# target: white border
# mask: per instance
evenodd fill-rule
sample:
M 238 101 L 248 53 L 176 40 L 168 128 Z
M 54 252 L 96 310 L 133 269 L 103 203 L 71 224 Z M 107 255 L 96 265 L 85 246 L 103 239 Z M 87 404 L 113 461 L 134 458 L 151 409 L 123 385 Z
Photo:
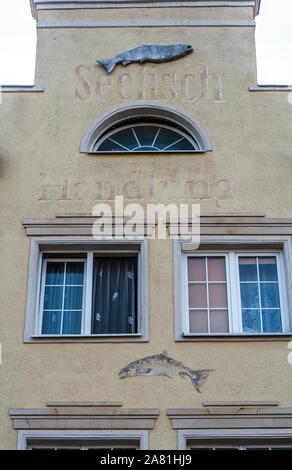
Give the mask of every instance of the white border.
M 202 126 L 194 118 L 178 108 L 155 102 L 140 100 L 132 103 L 119 105 L 107 111 L 94 121 L 85 133 L 81 141 L 80 150 L 81 153 L 91 153 L 94 146 L 97 140 L 114 125 L 131 117 L 135 117 L 143 119 L 143 117 L 160 117 L 174 123 L 178 123 L 190 133 L 197 142 L 203 152 L 212 150 L 210 139 Z
M 228 313 L 228 324 L 231 325 L 232 317 L 231 313 L 232 311 L 231 295 L 229 269 L 228 256 L 228 252 L 224 251 L 214 252 L 206 252 L 197 250 L 197 252 L 191 254 L 189 253 L 182 253 L 182 274 L 183 282 L 185 286 L 184 290 L 182 311 L 183 313 L 182 326 L 183 324 L 183 332 L 189 333 L 189 299 L 188 276 L 188 257 L 192 256 L 197 257 L 219 257 L 224 258 L 226 274 L 226 282 L 225 280 L 227 295 L 227 306 L 225 309 Z M 212 310 L 212 308 L 208 307 L 207 310 Z M 210 327 L 208 319 L 208 329 Z
M 111 239 L 97 240 L 93 237 L 32 237 L 30 247 L 30 256 L 28 274 L 28 282 L 26 312 L 24 336 L 24 342 L 111 342 L 149 342 L 148 294 L 148 239 L 143 237 L 131 240 L 127 239 L 121 239 L 115 240 Z M 138 289 L 139 299 L 139 321 L 140 333 L 132 335 L 59 335 L 38 335 L 38 329 L 40 286 L 42 263 L 42 246 L 53 245 L 64 245 L 64 251 L 68 252 L 75 244 L 84 244 L 84 252 L 88 243 L 93 244 L 97 247 L 105 244 L 110 245 L 123 244 L 130 246 L 140 244 L 140 249 L 138 256 L 138 267 L 140 276 L 140 280 Z M 58 252 L 63 253 L 59 249 Z
M 142 450 L 148 449 L 148 431 L 131 431 L 126 430 L 118 431 L 85 431 L 81 430 L 77 431 L 57 430 L 18 430 L 17 450 L 27 450 L 27 441 L 30 439 L 69 439 L 69 438 L 78 441 L 78 439 L 93 439 L 97 438 L 108 439 L 115 439 L 115 438 L 128 440 L 129 439 L 140 439 L 140 445 L 139 449 Z
M 203 429 L 197 430 L 178 430 L 178 450 L 188 450 L 187 443 L 187 439 L 198 439 L 198 444 L 200 439 L 206 439 L 206 438 L 215 440 L 219 438 L 232 438 L 236 437 L 243 438 L 285 438 L 287 437 L 292 438 L 292 429 L 263 429 L 260 428 L 256 429 L 227 429 L 207 430 Z
M 83 263 L 83 279 L 82 300 L 81 319 L 81 323 L 80 334 L 83 335 L 90 330 L 90 326 L 88 330 L 85 329 L 85 319 L 90 315 L 86 315 L 89 305 L 91 305 L 91 297 L 89 298 L 86 296 L 87 292 L 87 285 L 88 279 L 87 275 L 88 271 L 87 264 L 88 264 L 87 259 L 88 257 L 84 257 L 84 259 L 76 258 L 71 258 L 51 258 L 43 260 L 42 268 L 42 272 L 40 281 L 41 289 L 40 300 L 38 308 L 38 318 L 36 318 L 37 332 L 38 335 L 42 335 L 42 329 L 44 312 L 44 304 L 45 284 L 47 268 L 47 264 L 51 262 L 61 262 L 66 263 L 71 261 L 81 263 Z M 60 327 L 60 331 L 62 331 L 62 321 L 64 317 L 64 312 L 63 307 L 61 313 L 62 313 Z M 93 254 L 89 252 L 89 257 L 93 256 Z M 65 285 L 59 285 L 64 289 L 65 289 Z M 88 278 L 92 280 L 92 275 Z M 89 311 L 91 312 L 91 308 Z M 64 297 L 64 290 L 63 295 Z
M 290 314 L 289 318 L 290 326 L 290 331 L 279 334 L 272 334 L 268 335 L 262 334 L 257 335 L 239 334 L 231 334 L 205 335 L 183 336 L 183 322 L 185 282 L 185 276 L 182 267 L 182 262 L 183 254 L 200 253 L 200 249 L 187 251 L 182 252 L 182 244 L 186 244 L 183 240 L 173 239 L 173 246 L 174 286 L 174 305 L 175 341 L 188 341 L 197 340 L 198 337 L 208 339 L 214 336 L 226 339 L 236 336 L 243 338 L 252 336 L 259 340 L 268 336 L 278 337 L 280 339 L 282 334 L 287 335 L 291 334 L 292 319 Z M 265 251 L 265 245 L 276 245 L 279 251 L 278 244 L 282 245 L 283 259 L 285 277 L 286 283 L 286 294 L 288 310 L 288 315 L 291 310 L 292 302 L 292 278 L 291 274 L 292 260 L 292 245 L 290 237 L 274 236 L 201 236 L 200 243 L 206 245 L 210 244 L 214 245 L 218 244 L 218 251 L 227 252 L 229 247 L 236 249 L 236 246 L 247 244 L 255 245 L 255 250 L 261 248 Z M 205 246 L 201 253 L 207 253 Z M 234 301 L 234 299 L 231 299 L 231 308 Z

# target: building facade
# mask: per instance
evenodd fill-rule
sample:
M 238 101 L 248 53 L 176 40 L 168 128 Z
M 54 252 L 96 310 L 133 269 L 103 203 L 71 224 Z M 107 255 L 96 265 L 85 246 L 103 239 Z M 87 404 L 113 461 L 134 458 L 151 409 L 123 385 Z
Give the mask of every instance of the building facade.
M 291 212 L 292 162 L 291 107 L 288 94 L 292 87 L 257 86 L 255 44 L 255 16 L 260 13 L 260 2 L 247 0 L 174 2 L 30 0 L 38 32 L 35 85 L 30 87 L 2 87 L 0 156 L 1 180 L 2 313 L 1 318 L 1 445 L 2 449 L 120 447 L 148 449 L 180 449 L 210 447 L 292 447 L 292 366 L 289 362 L 292 290 Z M 196 217 L 184 213 L 183 224 L 176 224 L 168 213 L 164 233 L 158 238 L 157 204 L 171 211 L 200 206 L 200 244 Z M 102 218 L 101 204 L 113 211 Z

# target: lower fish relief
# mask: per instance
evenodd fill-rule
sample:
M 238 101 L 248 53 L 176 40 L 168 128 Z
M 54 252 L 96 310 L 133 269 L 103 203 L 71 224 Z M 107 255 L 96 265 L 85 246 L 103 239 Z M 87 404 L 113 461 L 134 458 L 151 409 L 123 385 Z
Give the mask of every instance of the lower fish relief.
M 137 360 L 129 364 L 122 369 L 120 371 L 118 375 L 122 379 L 140 376 L 161 376 L 172 377 L 179 376 L 183 378 L 185 377 L 189 377 L 197 392 L 201 393 L 201 388 L 204 382 L 207 378 L 212 369 L 194 370 L 175 360 L 167 356 L 165 351 L 160 354 L 148 356 Z

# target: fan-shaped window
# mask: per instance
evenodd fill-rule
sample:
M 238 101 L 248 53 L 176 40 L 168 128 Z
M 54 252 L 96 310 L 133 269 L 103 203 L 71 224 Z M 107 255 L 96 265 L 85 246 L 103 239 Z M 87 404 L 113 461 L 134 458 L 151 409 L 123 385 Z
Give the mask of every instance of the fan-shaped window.
M 204 130 L 197 121 L 179 109 L 163 105 L 156 102 L 146 102 L 140 101 L 138 102 L 119 106 L 105 113 L 93 123 L 91 127 L 87 130 L 82 140 L 80 150 L 85 153 L 151 153 L 155 152 L 159 153 L 182 153 L 205 152 L 211 150 L 211 146 L 209 138 Z
M 136 125 L 126 126 L 113 130 L 108 133 L 97 142 L 93 150 L 97 152 L 179 152 L 181 151 L 186 152 L 200 150 L 197 142 L 185 133 L 180 130 L 174 129 L 166 125 L 160 125 L 148 123 L 141 123 Z

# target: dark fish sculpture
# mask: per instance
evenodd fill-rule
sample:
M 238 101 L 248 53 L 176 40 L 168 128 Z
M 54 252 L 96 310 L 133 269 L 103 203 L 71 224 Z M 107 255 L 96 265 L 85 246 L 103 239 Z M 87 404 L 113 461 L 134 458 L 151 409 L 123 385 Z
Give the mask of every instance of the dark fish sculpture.
M 193 385 L 199 393 L 201 392 L 200 388 L 208 376 L 212 369 L 197 370 L 193 370 L 187 367 L 183 364 L 167 356 L 166 351 L 160 354 L 148 356 L 133 362 L 124 367 L 118 374 L 121 379 L 138 376 L 162 376 L 171 377 L 178 376 L 182 377 L 186 376 L 190 378 Z
M 145 45 L 145 44 L 135 48 L 116 55 L 116 56 L 110 59 L 98 60 L 96 62 L 102 64 L 106 69 L 107 73 L 111 73 L 117 64 L 122 63 L 123 67 L 131 63 L 138 62 L 142 63 L 149 62 L 159 63 L 174 60 L 184 56 L 190 53 L 194 50 L 191 45 L 184 44 L 166 45 Z

